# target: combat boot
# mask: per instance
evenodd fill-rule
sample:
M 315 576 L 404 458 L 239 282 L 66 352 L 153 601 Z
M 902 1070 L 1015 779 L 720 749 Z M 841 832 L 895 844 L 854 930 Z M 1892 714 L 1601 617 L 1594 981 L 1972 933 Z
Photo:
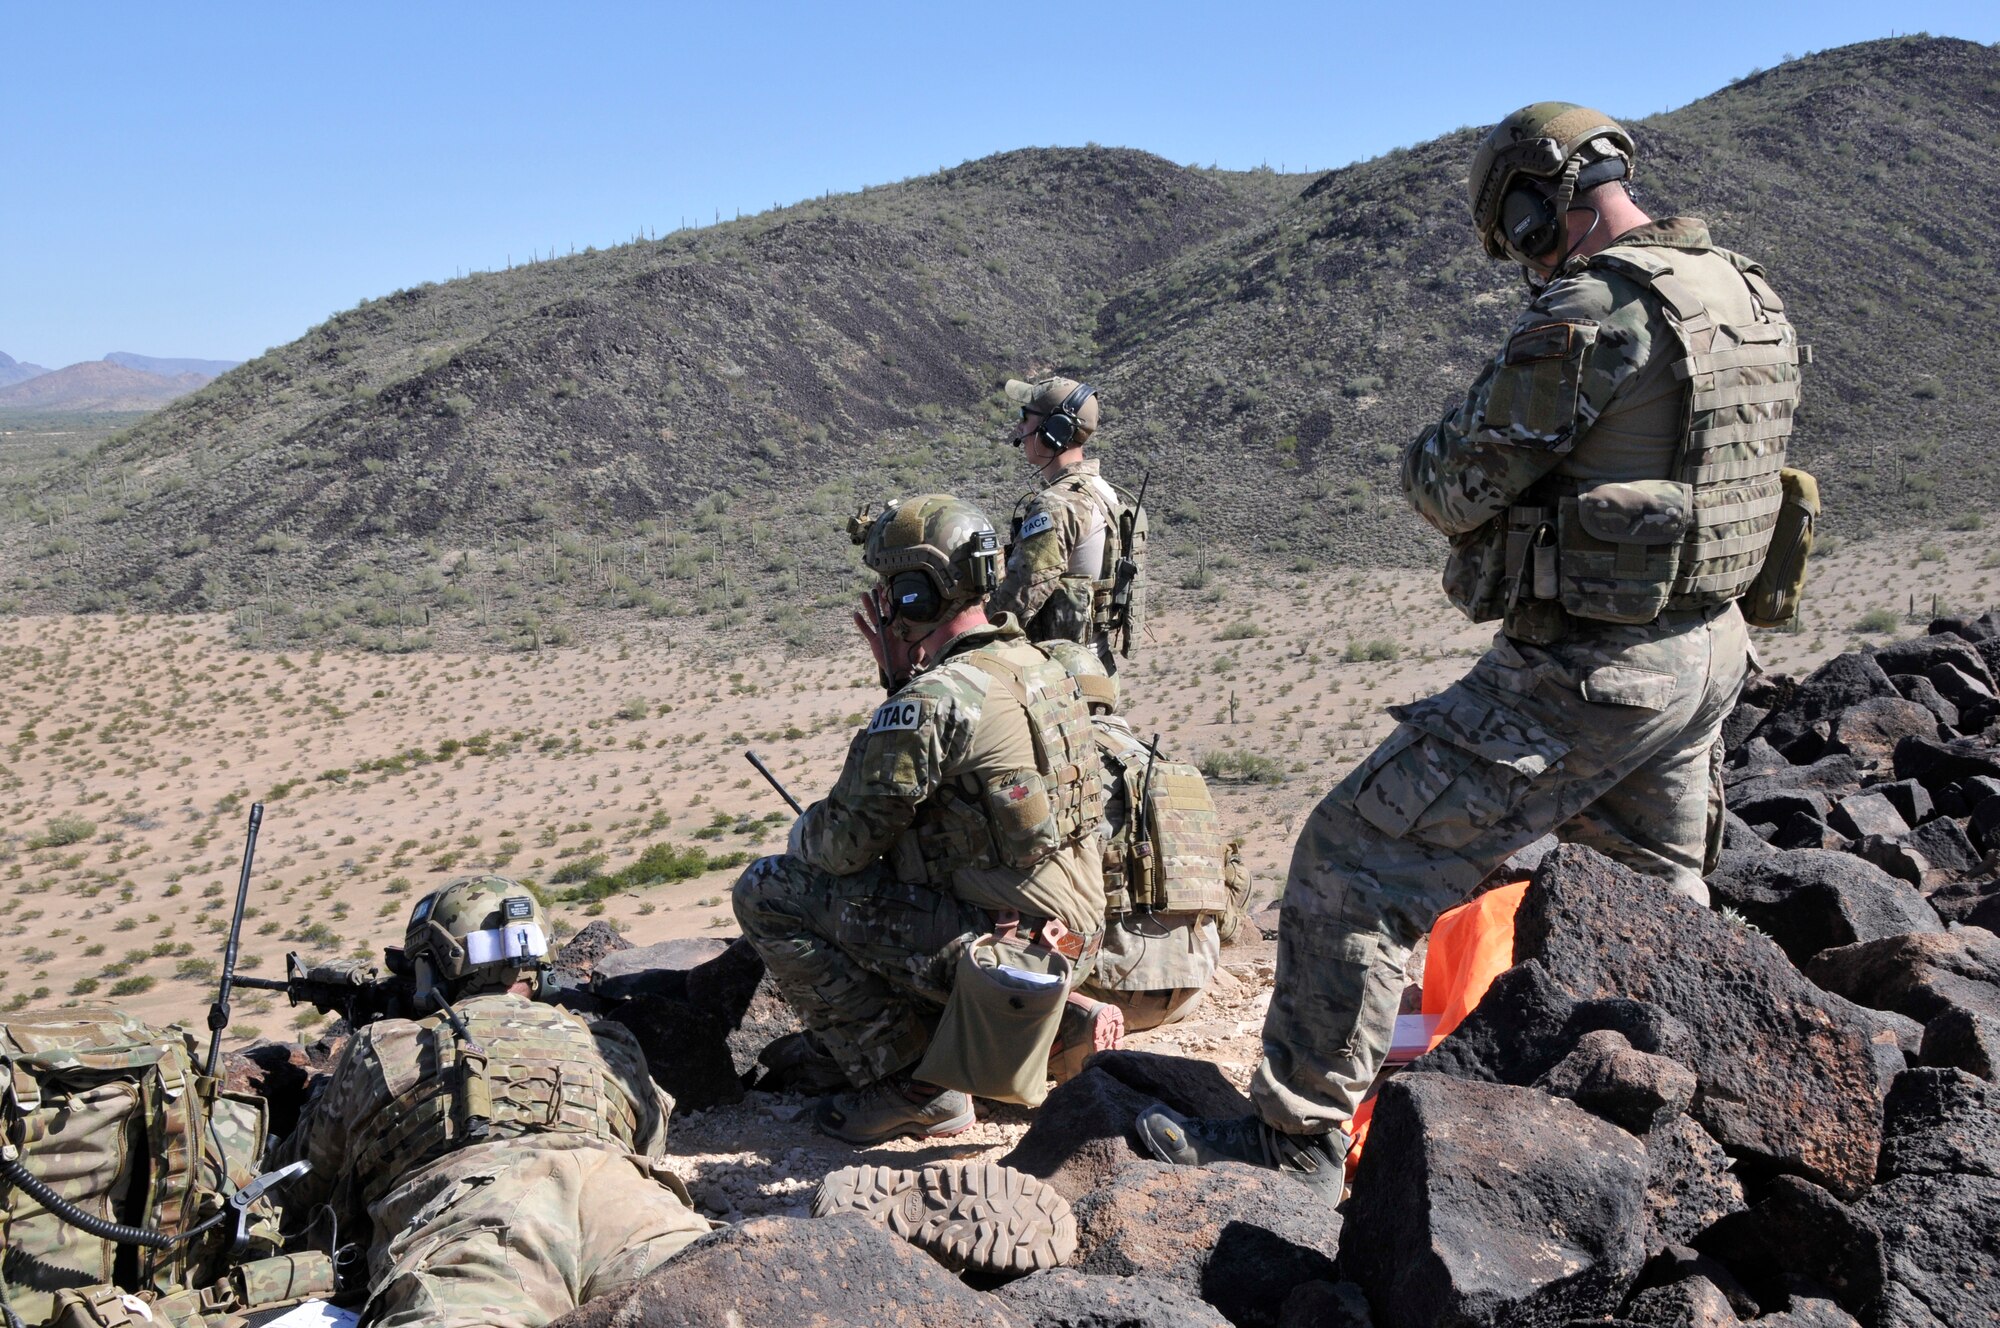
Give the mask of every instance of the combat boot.
M 822 1100 L 814 1114 L 815 1126 L 830 1136 L 857 1145 L 871 1145 L 906 1136 L 924 1138 L 956 1134 L 969 1128 L 976 1122 L 971 1096 L 959 1090 L 934 1089 L 927 1096 L 905 1075 L 896 1075 L 864 1088 L 836 1094 Z
M 1203 1166 L 1222 1161 L 1235 1161 L 1279 1171 L 1309 1185 L 1333 1206 L 1342 1200 L 1348 1136 L 1337 1130 L 1315 1135 L 1293 1135 L 1275 1129 L 1256 1116 L 1189 1118 L 1157 1102 L 1140 1113 L 1135 1128 L 1153 1156 L 1161 1161 L 1182 1166 Z
M 1026 1273 L 1065 1264 L 1077 1247 L 1077 1226 L 1069 1203 L 1049 1185 L 1025 1173 L 992 1162 L 960 1161 L 939 1163 L 916 1170 L 879 1166 L 848 1167 L 828 1174 L 817 1191 L 811 1209 L 814 1218 L 859 1212 L 920 1247 L 952 1270 L 1007 1274 Z

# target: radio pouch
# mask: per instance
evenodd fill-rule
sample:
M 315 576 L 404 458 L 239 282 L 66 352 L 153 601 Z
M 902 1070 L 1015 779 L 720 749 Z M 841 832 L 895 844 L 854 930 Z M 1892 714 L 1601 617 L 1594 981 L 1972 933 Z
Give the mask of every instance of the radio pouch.
M 992 1100 L 1035 1107 L 1047 1094 L 1047 1063 L 1067 994 L 1074 980 L 1074 967 L 1066 957 L 1040 946 L 1020 947 L 987 934 L 967 944 L 961 953 L 949 998 L 926 1054 L 912 1073 L 917 1080 Z
M 1745 621 L 1754 627 L 1771 628 L 1786 626 L 1794 620 L 1799 608 L 1820 505 L 1816 481 L 1807 471 L 1787 467 L 1779 473 L 1782 498 L 1768 551 L 1759 572 L 1739 603 Z

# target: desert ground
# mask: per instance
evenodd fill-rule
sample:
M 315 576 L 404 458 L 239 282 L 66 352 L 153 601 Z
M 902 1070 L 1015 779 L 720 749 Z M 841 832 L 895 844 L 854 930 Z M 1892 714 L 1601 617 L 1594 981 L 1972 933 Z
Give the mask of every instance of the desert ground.
M 791 814 L 743 759 L 754 748 L 803 801 L 832 783 L 849 735 L 881 695 L 863 647 L 805 658 L 775 648 L 728 655 L 698 636 L 639 623 L 586 645 L 528 653 L 390 655 L 241 649 L 223 617 L 104 617 L 13 618 L 0 624 L 0 804 L 7 808 L 0 845 L 0 1011 L 87 997 L 125 1002 L 151 1020 L 201 1023 L 223 950 L 249 804 L 267 804 L 241 950 L 243 972 L 281 975 L 287 953 L 366 957 L 399 940 L 412 901 L 457 874 L 488 869 L 536 881 L 552 894 L 559 933 L 601 916 L 636 943 L 735 930 L 727 896 L 736 866 L 589 899 L 564 898 L 592 866 L 615 872 L 655 843 L 700 848 L 725 861 L 779 848 Z M 1431 572 L 1342 570 L 1271 577 L 1211 563 L 1212 581 L 1152 618 L 1144 650 L 1123 675 L 1135 725 L 1180 759 L 1209 758 L 1234 775 L 1214 782 L 1226 825 L 1244 835 L 1260 898 L 1278 893 L 1296 823 L 1392 725 L 1383 708 L 1435 689 L 1463 670 L 1491 636 L 1449 609 Z M 1956 610 L 2000 603 L 1991 537 L 1975 529 L 1908 533 L 1842 545 L 1815 559 L 1802 630 L 1757 634 L 1765 668 L 1798 673 L 1857 643 L 1920 632 L 1934 601 Z M 794 1209 L 809 1196 L 809 1178 L 854 1156 L 813 1134 L 801 1100 L 753 1095 L 746 1105 L 681 1122 L 676 1139 L 698 1197 L 718 1217 Z M 1252 929 L 1195 1021 L 1138 1037 L 1136 1045 L 1201 1055 L 1247 1078 L 1269 989 L 1271 950 Z M 231 1040 L 310 1038 L 327 1018 L 263 992 L 238 996 Z M 1003 1108 L 948 1147 L 958 1153 L 1006 1146 L 1025 1129 L 1026 1114 Z

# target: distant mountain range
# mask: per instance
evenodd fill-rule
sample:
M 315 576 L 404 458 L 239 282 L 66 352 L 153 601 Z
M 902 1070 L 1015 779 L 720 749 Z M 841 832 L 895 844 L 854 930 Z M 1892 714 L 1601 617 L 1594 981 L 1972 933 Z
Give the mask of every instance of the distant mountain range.
M 103 412 L 151 411 L 199 388 L 240 362 L 190 358 L 153 357 L 127 352 L 111 352 L 101 360 L 82 362 L 54 371 L 0 353 L 0 409 Z

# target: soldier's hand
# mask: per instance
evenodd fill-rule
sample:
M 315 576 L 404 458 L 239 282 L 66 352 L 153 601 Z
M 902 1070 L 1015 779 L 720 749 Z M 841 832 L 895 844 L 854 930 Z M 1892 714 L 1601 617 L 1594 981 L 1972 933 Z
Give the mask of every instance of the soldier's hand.
M 860 607 L 853 616 L 856 625 L 868 646 L 878 668 L 878 674 L 886 685 L 891 675 L 888 665 L 887 648 L 882 636 L 882 624 L 885 620 L 884 601 L 884 589 L 878 586 L 861 596 Z

